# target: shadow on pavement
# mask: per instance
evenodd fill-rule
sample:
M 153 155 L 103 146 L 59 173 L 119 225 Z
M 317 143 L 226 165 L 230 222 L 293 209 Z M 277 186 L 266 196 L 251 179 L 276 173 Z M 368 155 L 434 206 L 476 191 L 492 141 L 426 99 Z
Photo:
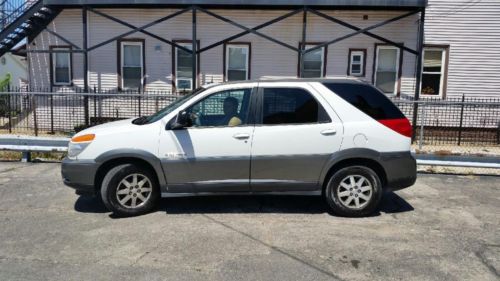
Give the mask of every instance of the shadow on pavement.
M 194 214 L 235 213 L 291 213 L 314 214 L 329 213 L 330 211 L 325 201 L 319 196 L 274 196 L 270 195 L 252 196 L 246 196 L 234 195 L 232 196 L 210 196 L 167 198 L 161 200 L 157 211 L 162 211 L 168 214 Z M 379 211 L 372 216 L 377 216 L 383 213 L 401 213 L 415 210 L 409 203 L 395 193 L 388 192 L 384 194 Z M 108 211 L 103 204 L 101 200 L 95 197 L 81 196 L 75 202 L 74 208 L 77 212 L 88 213 L 107 213 Z
M 90 196 L 79 196 L 75 203 L 74 207 L 75 211 L 85 213 L 105 213 L 109 212 L 99 198 Z
M 159 210 L 164 211 L 168 214 L 210 213 L 295 213 L 312 214 L 329 213 L 330 211 L 326 202 L 319 196 L 269 196 L 264 195 L 260 196 L 214 196 L 196 197 L 174 198 L 162 199 Z M 384 194 L 379 212 L 375 213 L 374 216 L 380 215 L 380 213 L 401 213 L 415 210 L 412 206 L 402 198 L 393 192 L 388 192 Z

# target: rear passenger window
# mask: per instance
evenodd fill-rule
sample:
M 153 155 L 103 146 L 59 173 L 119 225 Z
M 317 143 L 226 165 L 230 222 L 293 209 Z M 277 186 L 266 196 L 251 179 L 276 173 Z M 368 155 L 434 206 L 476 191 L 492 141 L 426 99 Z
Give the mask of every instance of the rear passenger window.
M 366 114 L 376 120 L 393 119 L 405 118 L 402 112 L 382 93 L 375 88 L 368 85 L 349 83 L 324 83 L 325 86 L 333 92 Z
M 330 118 L 324 109 L 308 91 L 298 88 L 265 88 L 263 91 L 263 124 L 295 124 L 318 123 L 330 122 Z

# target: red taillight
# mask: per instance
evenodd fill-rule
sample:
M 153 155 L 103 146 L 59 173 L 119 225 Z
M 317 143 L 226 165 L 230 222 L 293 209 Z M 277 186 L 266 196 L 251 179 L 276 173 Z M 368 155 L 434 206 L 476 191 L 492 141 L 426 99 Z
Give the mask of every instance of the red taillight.
M 411 138 L 412 136 L 412 128 L 410 123 L 408 119 L 406 118 L 401 118 L 397 119 L 391 119 L 379 120 L 377 121 L 389 128 L 407 137 Z

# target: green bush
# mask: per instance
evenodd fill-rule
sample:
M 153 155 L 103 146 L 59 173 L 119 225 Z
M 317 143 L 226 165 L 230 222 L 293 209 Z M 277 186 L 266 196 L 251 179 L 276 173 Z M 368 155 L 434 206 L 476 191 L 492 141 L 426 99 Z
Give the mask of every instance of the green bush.
M 8 107 L 8 99 L 9 99 L 8 95 L 0 95 L 0 117 L 4 117 L 8 116 L 8 112 L 9 108 Z M 8 89 L 11 79 L 11 74 L 7 73 L 5 77 L 0 79 L 0 92 L 4 91 L 8 91 Z
M 11 74 L 9 73 L 7 73 L 5 77 L 6 78 L 0 79 L 0 91 L 7 91 L 11 81 Z

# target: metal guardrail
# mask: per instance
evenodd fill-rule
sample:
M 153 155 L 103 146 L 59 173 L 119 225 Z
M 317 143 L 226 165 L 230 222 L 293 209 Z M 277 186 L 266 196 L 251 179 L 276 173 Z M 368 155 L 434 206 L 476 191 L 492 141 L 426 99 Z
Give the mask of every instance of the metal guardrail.
M 18 151 L 22 152 L 22 162 L 31 162 L 31 152 L 67 152 L 68 144 L 70 140 L 69 138 L 41 137 L 18 136 L 16 135 L 0 135 L 0 151 Z
M 35 137 L 12 135 L 0 135 L 0 150 L 11 151 L 19 151 L 23 152 L 23 161 L 27 162 L 30 161 L 30 152 L 66 152 L 70 138 L 42 137 Z M 500 169 L 500 157 L 492 156 L 469 156 L 447 155 L 444 156 L 432 154 L 412 154 L 416 157 L 418 165 L 433 166 L 463 167 L 478 168 L 495 168 Z

